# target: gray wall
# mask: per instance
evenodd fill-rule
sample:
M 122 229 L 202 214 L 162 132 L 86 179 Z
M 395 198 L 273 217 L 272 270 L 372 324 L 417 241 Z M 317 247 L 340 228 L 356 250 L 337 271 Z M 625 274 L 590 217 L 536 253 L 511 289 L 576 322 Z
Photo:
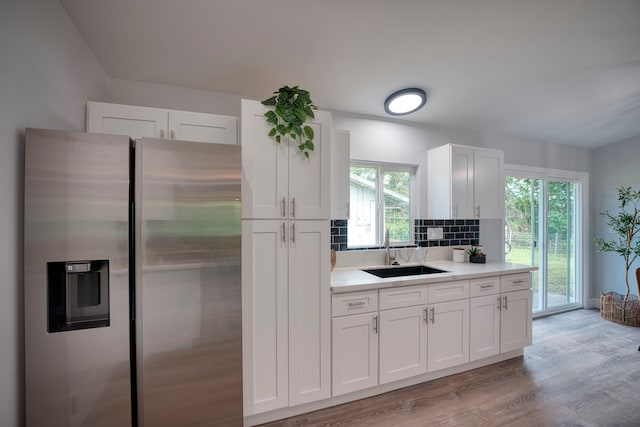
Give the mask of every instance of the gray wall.
M 23 296 L 22 292 L 23 246 L 23 199 L 24 127 L 37 127 L 71 129 L 84 129 L 86 98 L 104 96 L 108 83 L 108 78 L 58 1 L 44 0 L 3 0 L 0 9 L 0 178 L 0 271 L 2 275 L 0 282 L 0 426 L 16 426 L 24 423 L 23 380 Z
M 594 158 L 595 165 L 592 182 L 593 195 L 590 214 L 592 219 L 592 234 L 591 243 L 595 237 L 610 239 L 617 237 L 606 228 L 606 218 L 599 213 L 608 210 L 612 213 L 618 212 L 618 204 L 616 188 L 622 186 L 630 186 L 640 190 L 640 138 L 636 138 L 610 145 L 595 151 Z M 614 291 L 625 294 L 624 260 L 620 255 L 613 253 L 599 253 L 592 249 L 592 269 L 591 298 L 598 298 L 601 292 Z M 636 261 L 632 268 L 629 276 L 631 292 L 637 295 L 636 283 L 633 269 L 640 267 L 640 261 Z

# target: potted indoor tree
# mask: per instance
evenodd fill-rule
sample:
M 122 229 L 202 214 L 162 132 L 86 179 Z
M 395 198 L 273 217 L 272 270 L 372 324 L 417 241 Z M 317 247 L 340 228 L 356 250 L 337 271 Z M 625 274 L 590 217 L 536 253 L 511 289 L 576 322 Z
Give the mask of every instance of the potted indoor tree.
M 619 208 L 618 212 L 612 214 L 608 211 L 601 213 L 607 220 L 607 227 L 617 236 L 609 241 L 602 238 L 595 238 L 596 249 L 601 252 L 614 252 L 619 254 L 623 257 L 625 264 L 625 274 L 626 294 L 623 296 L 613 291 L 601 294 L 601 314 L 603 318 L 628 325 L 640 326 L 640 302 L 637 295 L 630 294 L 629 272 L 633 263 L 640 254 L 640 213 L 639 209 L 640 199 L 640 190 L 636 190 L 629 187 L 620 187 L 616 189 L 618 194 Z M 637 291 L 640 296 L 640 284 L 636 278 Z

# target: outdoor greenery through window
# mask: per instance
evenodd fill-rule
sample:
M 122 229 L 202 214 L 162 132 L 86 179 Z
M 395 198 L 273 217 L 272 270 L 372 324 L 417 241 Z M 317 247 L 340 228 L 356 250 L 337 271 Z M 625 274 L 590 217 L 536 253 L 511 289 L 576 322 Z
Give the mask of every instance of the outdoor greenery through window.
M 391 165 L 361 164 L 352 164 L 350 168 L 350 219 L 348 223 L 348 247 L 379 246 L 383 243 L 385 227 L 389 229 L 389 239 L 392 244 L 413 243 L 413 232 L 411 206 L 411 186 L 415 172 L 412 167 Z
M 578 290 L 576 286 L 577 250 L 576 234 L 577 220 L 577 198 L 578 184 L 569 180 L 546 179 L 507 176 L 506 181 L 506 223 L 505 238 L 506 252 L 505 261 L 536 265 L 540 269 L 533 274 L 533 312 L 542 312 L 578 303 Z

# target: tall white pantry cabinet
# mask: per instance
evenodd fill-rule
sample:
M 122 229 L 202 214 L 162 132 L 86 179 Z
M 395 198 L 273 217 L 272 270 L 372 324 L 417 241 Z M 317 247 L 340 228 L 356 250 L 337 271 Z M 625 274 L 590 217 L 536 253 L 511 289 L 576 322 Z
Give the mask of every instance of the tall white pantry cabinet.
M 309 123 L 314 129 L 315 150 L 306 159 L 294 143 L 278 143 L 268 136 L 270 128 L 264 116 L 267 109 L 258 101 L 242 100 L 241 125 L 241 142 L 243 150 L 242 208 L 243 212 L 242 248 L 244 407 L 247 416 L 331 397 L 330 308 L 330 190 L 330 172 L 331 116 L 328 112 L 316 111 L 314 120 Z

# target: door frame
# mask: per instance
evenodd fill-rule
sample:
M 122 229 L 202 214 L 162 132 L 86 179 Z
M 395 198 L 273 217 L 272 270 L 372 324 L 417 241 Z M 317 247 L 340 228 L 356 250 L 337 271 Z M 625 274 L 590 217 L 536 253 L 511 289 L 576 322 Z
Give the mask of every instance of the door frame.
M 588 293 L 589 285 L 586 279 L 590 277 L 588 260 L 590 255 L 589 220 L 589 174 L 585 172 L 562 170 L 519 165 L 504 164 L 504 177 L 510 176 L 522 178 L 540 179 L 548 181 L 557 180 L 573 181 L 579 184 L 576 189 L 576 197 L 577 201 L 575 214 L 576 228 L 576 242 L 575 247 L 581 249 L 576 255 L 576 290 L 579 294 L 577 300 L 581 306 L 587 308 L 591 307 Z M 567 310 L 563 307 L 557 310 L 547 310 L 534 316 L 535 317 L 543 316 L 553 312 Z M 547 272 L 541 272 L 545 277 Z M 546 222 L 544 226 L 546 234 Z

